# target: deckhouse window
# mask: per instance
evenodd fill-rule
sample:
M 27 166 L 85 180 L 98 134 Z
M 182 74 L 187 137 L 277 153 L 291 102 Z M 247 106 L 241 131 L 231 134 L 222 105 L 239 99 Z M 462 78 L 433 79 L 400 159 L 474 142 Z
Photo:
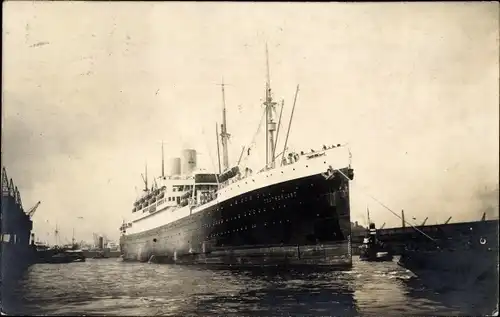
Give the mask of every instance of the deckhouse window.
M 176 185 L 172 186 L 172 191 L 174 192 L 178 192 L 182 191 L 184 186 L 182 185 Z

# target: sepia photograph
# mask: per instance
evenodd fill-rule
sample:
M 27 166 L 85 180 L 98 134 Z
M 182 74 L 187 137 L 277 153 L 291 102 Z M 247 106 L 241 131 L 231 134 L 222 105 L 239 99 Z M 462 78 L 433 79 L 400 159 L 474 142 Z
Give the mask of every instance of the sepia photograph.
M 149 1 L 3 1 L 1 130 L 0 309 L 5 316 L 498 316 L 499 289 L 500 15 L 499 2 L 243 2 Z

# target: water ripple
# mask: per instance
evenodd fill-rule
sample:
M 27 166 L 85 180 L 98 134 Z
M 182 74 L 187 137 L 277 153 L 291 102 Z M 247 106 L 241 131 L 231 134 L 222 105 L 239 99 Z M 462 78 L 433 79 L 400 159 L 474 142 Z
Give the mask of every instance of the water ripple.
M 90 259 L 86 262 L 56 265 L 36 265 L 31 268 L 16 289 L 10 290 L 2 301 L 8 313 L 38 315 L 106 315 L 221 316 L 289 316 L 382 316 L 421 315 L 479 315 L 485 313 L 481 309 L 481 295 L 477 293 L 451 292 L 440 294 L 427 289 L 415 281 L 411 273 L 400 268 L 394 263 L 368 263 L 356 261 L 351 271 L 307 274 L 293 271 L 276 273 L 225 271 L 215 271 L 192 267 L 117 262 L 113 259 Z

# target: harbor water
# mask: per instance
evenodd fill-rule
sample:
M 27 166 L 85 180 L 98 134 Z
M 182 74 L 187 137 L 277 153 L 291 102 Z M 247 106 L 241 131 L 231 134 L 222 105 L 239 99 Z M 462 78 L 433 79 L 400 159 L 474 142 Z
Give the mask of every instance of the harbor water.
M 198 267 L 139 263 L 125 263 L 115 259 L 90 259 L 82 263 L 58 264 L 42 264 L 32 266 L 17 286 L 4 294 L 3 304 L 7 313 L 11 315 L 65 315 L 188 316 L 385 316 L 420 315 L 487 315 L 484 301 L 491 295 L 491 290 L 473 291 L 467 290 L 439 293 L 425 288 L 407 271 L 397 266 L 396 262 L 380 263 L 361 262 L 355 257 L 353 269 L 346 271 L 314 273 L 294 272 L 253 272 L 245 271 L 209 270 Z

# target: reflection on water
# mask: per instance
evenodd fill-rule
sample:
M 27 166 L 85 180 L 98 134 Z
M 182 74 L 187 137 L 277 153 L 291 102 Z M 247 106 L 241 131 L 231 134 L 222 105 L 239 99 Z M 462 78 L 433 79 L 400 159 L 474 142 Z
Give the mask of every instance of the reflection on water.
M 438 294 L 426 289 L 411 279 L 411 274 L 398 267 L 395 263 L 370 263 L 355 261 L 351 271 L 319 273 L 281 272 L 244 272 L 221 270 L 216 271 L 193 267 L 118 262 L 114 259 L 90 259 L 86 262 L 56 265 L 37 265 L 32 267 L 22 282 L 14 289 L 4 293 L 3 303 L 8 313 L 22 314 L 75 315 L 159 315 L 186 316 L 190 315 L 209 316 L 275 315 L 284 316 L 333 316 L 443 315 L 478 315 L 484 313 L 480 295 L 471 296 L 470 292 Z

